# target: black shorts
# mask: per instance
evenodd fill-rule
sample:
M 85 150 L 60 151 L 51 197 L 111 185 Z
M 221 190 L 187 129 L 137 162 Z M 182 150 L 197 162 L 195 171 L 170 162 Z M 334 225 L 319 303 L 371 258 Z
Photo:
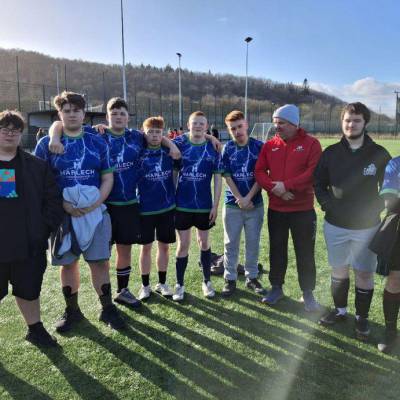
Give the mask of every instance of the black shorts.
M 112 230 L 112 243 L 127 245 L 135 244 L 139 243 L 140 225 L 140 212 L 138 202 L 133 204 L 125 205 L 117 205 L 107 204 L 107 208 L 111 218 Z
M 46 253 L 31 258 L 27 260 L 14 262 L 0 263 L 0 300 L 8 294 L 8 285 L 10 282 L 13 287 L 12 294 L 22 299 L 30 301 L 36 300 L 40 295 L 43 277 L 47 264 Z
M 165 243 L 173 243 L 176 241 L 175 226 L 175 210 L 171 210 L 166 212 L 158 214 L 141 215 L 140 220 L 141 221 L 140 226 L 140 237 L 139 242 L 143 245 L 152 243 L 155 239 L 160 242 Z
M 399 271 L 400 269 L 400 235 L 398 234 L 392 251 L 389 263 L 389 270 L 394 271 Z
M 181 211 L 177 210 L 175 216 L 175 228 L 178 230 L 185 230 L 189 229 L 193 226 L 200 230 L 209 230 L 216 224 L 214 223 L 210 225 L 209 216 L 210 212 L 197 212 Z

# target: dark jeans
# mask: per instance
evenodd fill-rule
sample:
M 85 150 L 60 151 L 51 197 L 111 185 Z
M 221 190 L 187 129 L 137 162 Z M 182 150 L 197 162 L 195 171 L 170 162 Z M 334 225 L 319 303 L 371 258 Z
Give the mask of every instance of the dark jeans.
M 314 209 L 308 211 L 290 212 L 281 212 L 268 209 L 268 226 L 270 242 L 270 268 L 269 279 L 272 286 L 282 286 L 284 283 L 288 260 L 288 247 L 289 229 L 291 234 L 295 251 L 297 268 L 299 284 L 302 291 L 310 290 L 314 290 L 316 278 L 316 270 L 314 254 L 316 231 L 316 214 Z

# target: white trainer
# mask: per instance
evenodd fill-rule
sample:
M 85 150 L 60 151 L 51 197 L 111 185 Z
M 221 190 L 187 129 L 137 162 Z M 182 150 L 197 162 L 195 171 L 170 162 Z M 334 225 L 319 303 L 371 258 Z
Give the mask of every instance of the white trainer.
M 148 299 L 150 297 L 152 290 L 150 286 L 151 285 L 145 286 L 142 285 L 139 292 L 138 297 L 141 300 Z
M 171 297 L 173 296 L 173 292 L 166 282 L 165 284 L 157 283 L 155 287 L 154 288 L 155 292 L 159 293 L 160 294 L 165 297 Z
M 176 284 L 175 288 L 175 292 L 172 297 L 173 301 L 182 301 L 184 298 L 184 291 L 185 293 L 184 285 L 182 285 Z
M 206 298 L 213 298 L 215 295 L 215 291 L 212 285 L 211 281 L 206 282 L 208 283 L 203 282 L 202 284 L 202 288 L 203 294 Z

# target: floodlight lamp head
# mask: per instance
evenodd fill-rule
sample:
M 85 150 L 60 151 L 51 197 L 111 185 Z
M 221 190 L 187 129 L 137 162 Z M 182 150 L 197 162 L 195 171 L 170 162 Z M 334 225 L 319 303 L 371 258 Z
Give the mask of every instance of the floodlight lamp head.
M 250 42 L 254 39 L 251 37 L 246 37 L 245 40 L 245 42 L 249 43 Z
M 182 55 L 182 54 L 178 52 L 175 54 L 179 57 L 183 56 Z

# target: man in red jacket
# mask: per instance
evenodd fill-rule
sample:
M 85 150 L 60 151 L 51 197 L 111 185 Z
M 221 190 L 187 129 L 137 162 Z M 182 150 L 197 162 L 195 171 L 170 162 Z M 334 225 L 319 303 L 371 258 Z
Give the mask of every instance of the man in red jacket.
M 268 192 L 269 199 L 268 218 L 268 226 L 270 241 L 270 269 L 269 278 L 272 288 L 261 301 L 272 306 L 285 296 L 282 289 L 286 272 L 288 260 L 288 238 L 290 230 L 293 241 L 296 258 L 299 283 L 302 291 L 306 311 L 316 311 L 321 308 L 312 294 L 315 287 L 316 273 L 314 254 L 316 227 L 316 215 L 314 207 L 313 173 L 321 155 L 322 151 L 319 141 L 311 136 L 299 126 L 299 109 L 293 105 L 286 105 L 277 109 L 272 116 L 276 131 L 276 135 L 264 144 L 255 167 L 255 174 L 258 184 Z

